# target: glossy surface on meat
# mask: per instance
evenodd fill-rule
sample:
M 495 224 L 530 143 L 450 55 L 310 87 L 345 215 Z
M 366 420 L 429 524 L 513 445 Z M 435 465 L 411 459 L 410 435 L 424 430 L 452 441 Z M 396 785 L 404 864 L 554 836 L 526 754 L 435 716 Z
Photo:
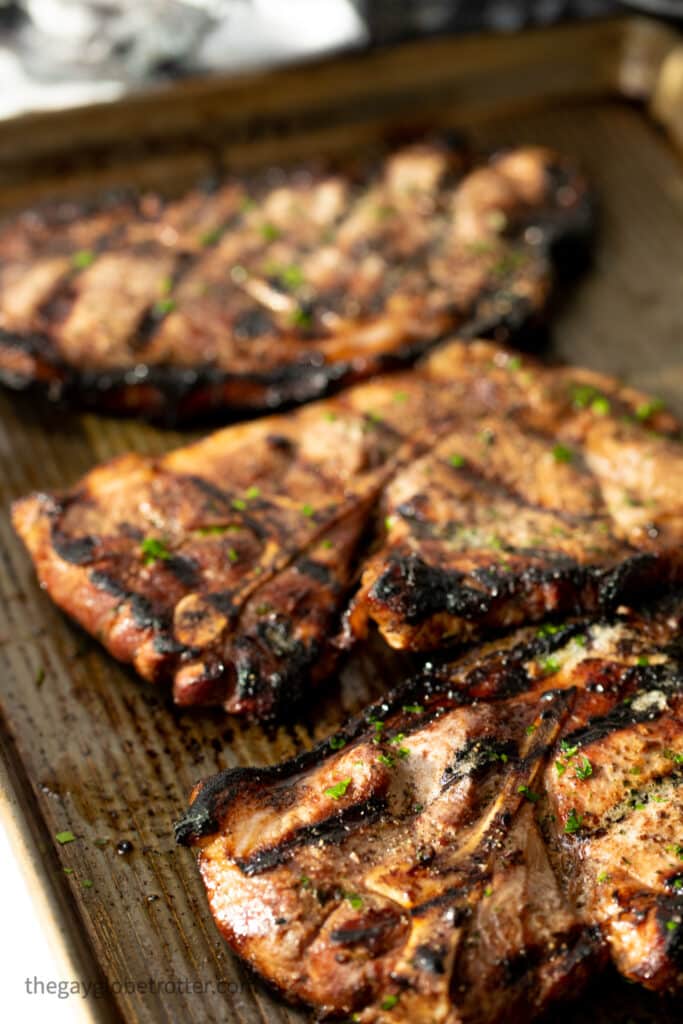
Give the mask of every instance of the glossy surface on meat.
M 292 413 L 226 429 L 156 460 L 130 454 L 100 466 L 64 495 L 33 495 L 14 505 L 14 522 L 52 599 L 147 680 L 172 680 L 177 703 L 218 703 L 235 712 L 274 713 L 328 673 L 336 650 L 332 642 L 359 571 L 363 580 L 348 617 L 346 640 L 372 617 L 392 646 L 416 649 L 464 639 L 504 626 L 543 619 L 548 614 L 612 607 L 627 594 L 659 587 L 683 575 L 681 554 L 683 450 L 664 433 L 677 430 L 677 422 L 646 399 L 588 371 L 543 368 L 490 343 L 451 343 L 409 372 L 387 375 Z
M 450 329 L 471 335 L 499 331 L 502 338 L 541 317 L 552 285 L 552 255 L 559 243 L 589 235 L 591 215 L 584 179 L 557 155 L 543 149 L 516 149 L 476 165 L 467 151 L 439 142 L 407 146 L 361 165 L 325 170 L 297 167 L 234 180 L 167 202 L 156 196 L 112 200 L 92 209 L 64 204 L 53 210 L 27 212 L 0 228 L 0 377 L 15 388 L 38 382 L 51 394 L 116 411 L 183 419 L 219 409 L 237 415 L 310 400 L 341 384 L 412 359 Z
M 177 832 L 178 840 L 195 847 L 214 919 L 233 948 L 286 995 L 365 1024 L 442 1024 L 529 1021 L 556 1000 L 576 996 L 587 978 L 611 959 L 623 976 L 657 991 L 683 993 L 683 680 L 680 642 L 683 600 L 671 598 L 649 613 L 628 612 L 601 622 L 578 620 L 518 632 L 450 664 L 432 665 L 317 748 L 279 766 L 226 771 L 199 785 Z

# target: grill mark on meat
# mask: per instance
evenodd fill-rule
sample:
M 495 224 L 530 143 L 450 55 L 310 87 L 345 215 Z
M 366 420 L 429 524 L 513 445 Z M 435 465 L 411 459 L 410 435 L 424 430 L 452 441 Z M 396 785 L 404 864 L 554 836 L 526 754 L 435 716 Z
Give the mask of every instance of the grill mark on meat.
M 277 714 L 328 674 L 340 649 L 331 639 L 344 615 L 342 646 L 362 635 L 372 619 L 392 646 L 423 650 L 469 640 L 523 622 L 589 611 L 599 615 L 649 590 L 670 586 L 683 574 L 679 537 L 683 515 L 674 482 L 682 465 L 679 447 L 642 426 L 615 420 L 603 409 L 572 409 L 573 379 L 596 380 L 586 371 L 545 368 L 490 344 L 453 342 L 412 370 L 347 390 L 342 396 L 283 417 L 228 429 L 154 461 L 131 456 L 94 471 L 67 495 L 31 497 L 15 506 L 15 522 L 34 559 L 41 579 L 57 602 L 146 679 L 174 681 L 174 697 L 181 704 L 222 703 L 231 713 Z M 649 461 L 651 506 L 633 509 L 611 494 L 639 452 Z M 644 398 L 600 377 L 600 387 L 639 408 Z M 524 680 L 511 660 L 501 669 L 511 689 Z M 556 517 L 557 493 L 569 495 L 572 516 Z M 163 545 L 160 558 L 145 556 L 146 537 Z M 664 412 L 656 424 L 674 434 L 679 426 Z M 348 608 L 344 607 L 359 575 L 362 581 Z M 569 442 L 577 465 L 568 464 Z
M 178 841 L 195 846 L 218 927 L 242 956 L 290 996 L 341 1015 L 354 1012 L 366 1024 L 381 1024 L 388 1012 L 398 1022 L 470 1019 L 480 1024 L 534 1018 L 567 993 L 575 993 L 610 956 L 624 976 L 659 991 L 680 992 L 683 899 L 674 884 L 683 872 L 664 848 L 680 827 L 680 804 L 663 796 L 680 792 L 681 774 L 668 748 L 680 749 L 683 688 L 679 666 L 669 653 L 683 623 L 683 598 L 678 594 L 648 611 L 606 615 L 601 621 L 579 620 L 546 636 L 528 628 L 409 680 L 343 728 L 344 747 L 326 741 L 278 767 L 226 772 L 199 785 L 177 831 Z M 263 833 L 276 849 L 290 839 L 286 815 L 307 828 L 316 812 L 320 779 L 337 777 L 360 758 L 364 766 L 393 748 L 398 735 L 410 752 L 390 770 L 386 810 L 371 821 L 357 823 L 335 844 L 318 848 L 302 845 L 257 874 L 246 874 L 229 851 L 236 848 L 242 858 Z M 295 923 L 311 919 L 310 937 L 298 930 L 294 954 L 257 924 L 281 909 Z M 645 760 L 631 810 L 614 784 L 632 757 Z M 386 909 L 388 929 L 402 917 L 410 923 L 384 944 L 373 917 L 378 899 Z M 510 660 L 525 671 L 527 685 L 507 696 L 500 667 Z M 616 731 L 597 730 L 588 744 L 580 739 L 632 699 L 631 712 Z M 646 706 L 665 685 L 671 689 L 667 713 L 643 718 Z M 551 648 L 560 667 L 539 675 L 539 656 Z M 324 915 L 317 915 L 309 893 L 320 888 L 326 895 Z M 575 770 L 585 764 L 576 747 L 589 752 L 592 775 L 581 778 Z M 490 756 L 489 742 L 510 753 L 507 761 Z M 243 929 L 243 906 L 248 906 L 253 928 Z M 334 957 L 349 942 L 352 960 Z
M 386 804 L 382 798 L 372 797 L 362 802 L 351 805 L 343 811 L 313 825 L 302 828 L 290 838 L 275 847 L 265 849 L 246 859 L 237 859 L 236 864 L 245 875 L 254 876 L 270 870 L 284 862 L 300 847 L 310 845 L 338 845 L 345 840 L 350 832 L 362 825 L 370 824 L 379 820 L 386 811 Z
M 568 167 L 564 176 L 574 184 L 560 187 L 542 169 L 563 163 L 558 155 L 539 149 L 522 149 L 475 164 L 471 157 L 443 140 L 386 152 L 359 173 L 350 167 L 303 173 L 298 169 L 223 183 L 202 197 L 192 192 L 173 205 L 150 195 L 120 207 L 49 209 L 34 211 L 35 237 L 50 237 L 50 223 L 63 221 L 52 248 L 67 260 L 86 250 L 89 264 L 79 273 L 70 273 L 40 308 L 29 310 L 27 327 L 0 336 L 0 375 L 11 386 L 47 385 L 52 395 L 116 412 L 171 419 L 191 418 L 223 407 L 233 416 L 311 400 L 342 384 L 411 361 L 455 328 L 471 338 L 485 327 L 502 339 L 542 318 L 554 277 L 554 237 L 589 240 L 593 206 L 581 174 Z M 80 330 L 71 329 L 69 311 L 79 309 L 79 297 L 102 261 L 154 251 L 172 264 L 170 297 L 174 309 L 154 308 L 151 301 L 104 356 L 84 360 Z M 0 245 L 20 250 L 29 263 L 41 251 L 21 215 L 0 231 Z M 95 314 L 102 339 L 111 342 L 113 316 L 103 302 Z M 514 154 L 527 164 L 522 176 L 510 172 Z M 238 208 L 248 189 L 256 197 L 252 208 Z M 535 243 L 524 236 L 527 226 L 536 226 Z M 22 270 L 10 260 L 7 275 Z M 100 227 L 88 234 L 88 217 Z

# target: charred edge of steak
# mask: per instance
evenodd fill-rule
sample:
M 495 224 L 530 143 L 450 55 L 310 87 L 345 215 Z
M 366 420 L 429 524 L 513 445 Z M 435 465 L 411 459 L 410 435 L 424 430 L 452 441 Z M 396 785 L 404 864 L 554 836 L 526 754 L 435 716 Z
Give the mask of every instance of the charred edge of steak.
M 387 732 L 388 740 L 399 732 L 407 736 L 423 728 L 441 709 L 433 706 L 445 695 L 453 705 L 468 702 L 468 685 L 475 686 L 479 678 L 488 673 L 491 661 L 500 661 L 499 652 L 493 652 L 490 657 L 466 670 L 462 686 L 456 693 L 451 690 L 447 668 L 428 664 L 422 672 L 398 684 L 389 694 L 354 717 L 332 736 L 290 759 L 274 766 L 227 769 L 201 782 L 189 808 L 175 826 L 176 841 L 184 846 L 216 832 L 227 808 L 247 786 L 266 784 L 303 772 L 317 765 L 325 756 L 353 742 L 379 722 L 383 722 L 400 712 L 400 717 Z M 497 695 L 502 700 L 514 693 L 523 692 L 531 683 L 522 668 L 524 662 L 557 649 L 587 627 L 584 619 L 557 629 L 553 634 L 535 634 L 527 641 L 517 645 L 503 656 L 504 668 L 497 671 L 502 685 Z M 487 761 L 483 753 L 479 763 L 470 765 L 468 773 L 475 770 L 485 770 Z M 426 701 L 424 705 L 414 703 L 417 696 Z
M 518 576 L 493 568 L 476 569 L 469 577 L 460 571 L 431 566 L 418 554 L 389 556 L 388 566 L 372 585 L 371 598 L 385 605 L 390 611 L 400 615 L 409 625 L 419 624 L 441 612 L 471 620 L 486 616 L 497 606 L 512 599 L 516 599 L 526 591 L 549 584 L 559 585 L 563 599 L 557 613 L 573 613 L 583 604 L 582 595 L 589 594 L 598 609 L 604 611 L 614 608 L 619 601 L 634 596 L 643 585 L 661 585 L 656 577 L 657 555 L 642 552 L 633 554 L 614 568 L 599 566 L 583 566 L 562 554 L 553 560 L 557 563 L 546 568 L 531 565 Z M 479 586 L 471 586 L 467 579 L 477 581 Z
M 137 366 L 89 371 L 80 369 L 61 359 L 48 335 L 34 331 L 25 334 L 0 328 L 0 355 L 3 349 L 24 352 L 31 362 L 25 368 L 0 363 L 0 382 L 15 390 L 37 389 L 53 399 L 123 415 L 141 414 L 166 423 L 214 415 L 220 408 L 233 419 L 277 408 L 285 408 L 329 394 L 342 385 L 373 374 L 409 364 L 454 331 L 471 338 L 484 333 L 528 348 L 540 340 L 545 302 L 533 304 L 523 292 L 504 290 L 493 280 L 460 319 L 421 338 L 408 333 L 394 351 L 374 355 L 370 360 L 362 350 L 356 358 L 329 363 L 315 350 L 308 352 L 304 343 L 299 359 L 266 373 L 226 373 L 209 364 L 188 368 L 166 364 L 145 364 L 143 351 Z M 549 186 L 545 203 L 522 213 L 515 227 L 521 238 L 527 228 L 534 229 L 533 242 L 525 241 L 539 277 L 546 278 L 552 287 L 553 281 L 584 268 L 595 228 L 596 199 L 579 173 L 559 157 L 545 168 Z M 140 325 L 141 346 L 130 340 L 131 350 L 144 346 L 159 322 L 149 311 Z M 199 258 L 180 250 L 174 280 L 183 277 Z M 109 237 L 107 233 L 92 244 L 94 253 L 106 250 Z M 137 197 L 129 198 L 133 215 L 146 219 Z M 97 211 L 98 203 L 78 204 L 80 216 Z M 465 175 L 477 167 L 471 152 Z M 105 194 L 98 206 L 105 209 L 109 200 Z M 572 198 L 563 202 L 563 192 Z

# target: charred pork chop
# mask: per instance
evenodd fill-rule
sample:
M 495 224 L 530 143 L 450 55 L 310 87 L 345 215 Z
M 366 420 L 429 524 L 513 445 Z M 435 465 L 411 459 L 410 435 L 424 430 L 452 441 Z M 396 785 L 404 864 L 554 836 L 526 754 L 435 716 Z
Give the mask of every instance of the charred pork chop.
M 556 244 L 590 233 L 590 205 L 584 179 L 557 154 L 537 148 L 516 149 L 476 164 L 469 153 L 441 142 L 399 148 L 366 165 L 322 172 L 303 167 L 228 180 L 206 191 L 196 190 L 174 202 L 148 195 L 84 208 L 70 204 L 22 214 L 0 228 L 0 378 L 16 388 L 39 382 L 49 393 L 115 411 L 185 419 L 217 408 L 237 416 L 309 400 L 342 383 L 368 376 L 385 367 L 409 361 L 450 329 L 467 336 L 498 332 L 504 337 L 541 316 L 551 288 Z
M 219 703 L 234 712 L 274 713 L 329 671 L 341 615 L 360 570 L 363 583 L 349 614 L 345 640 L 364 632 L 368 618 L 375 619 L 390 645 L 421 649 L 558 614 L 610 608 L 629 595 L 682 578 L 683 450 L 673 438 L 678 423 L 648 399 L 593 373 L 571 368 L 548 369 L 491 344 L 452 342 L 409 372 L 384 376 L 292 413 L 226 429 L 156 460 L 129 454 L 92 471 L 68 493 L 30 496 L 14 505 L 14 522 L 52 599 L 147 680 L 173 680 L 175 699 L 182 704 Z
M 518 632 L 450 664 L 432 666 L 310 752 L 278 766 L 229 770 L 200 784 L 177 830 L 178 841 L 195 847 L 216 924 L 233 948 L 287 996 L 363 1024 L 480 1024 L 530 1020 L 557 999 L 577 994 L 587 978 L 611 959 L 623 976 L 656 991 L 680 993 L 683 989 L 683 673 L 680 643 L 683 599 L 673 599 L 649 614 L 628 612 L 598 623 L 579 620 Z

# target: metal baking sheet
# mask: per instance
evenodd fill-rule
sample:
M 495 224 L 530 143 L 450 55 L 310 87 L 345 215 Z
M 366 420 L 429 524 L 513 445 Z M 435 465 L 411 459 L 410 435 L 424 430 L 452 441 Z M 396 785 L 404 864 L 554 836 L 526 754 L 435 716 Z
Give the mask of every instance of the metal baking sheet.
M 74 481 L 94 464 L 129 449 L 156 454 L 187 440 L 190 435 L 159 430 L 143 423 L 62 412 L 27 396 L 2 393 L 0 399 L 0 663 L 3 753 L 14 790 L 36 845 L 44 847 L 44 879 L 55 890 L 63 930 L 78 939 L 80 971 L 101 981 L 95 1018 L 126 1021 L 249 1024 L 305 1022 L 311 1015 L 288 1008 L 234 960 L 213 926 L 191 853 L 174 845 L 171 828 L 195 780 L 230 765 L 276 762 L 308 745 L 394 681 L 403 669 L 389 653 L 373 649 L 357 654 L 306 710 L 306 717 L 268 731 L 212 713 L 174 709 L 166 693 L 139 682 L 61 615 L 37 586 L 31 565 L 9 526 L 8 503 L 31 489 L 57 489 Z M 12 124 L 0 130 L 0 178 L 4 206 L 70 190 L 75 195 L 113 182 L 177 184 L 220 164 L 239 166 L 356 145 L 400 124 L 462 125 L 482 145 L 535 141 L 555 146 L 582 162 L 600 199 L 600 229 L 592 271 L 560 295 L 548 354 L 617 374 L 661 396 L 683 414 L 683 174 L 677 153 L 646 111 L 662 58 L 676 45 L 667 30 L 629 19 L 502 40 L 446 40 L 247 81 L 193 85 L 177 96 L 175 120 L 169 95 L 149 96 L 126 108 L 113 107 L 108 125 L 98 125 L 90 112 L 60 117 L 61 134 L 51 121 L 37 120 L 33 134 Z M 676 1020 L 682 1019 L 678 1009 L 607 976 L 565 1014 L 568 1021 Z M 69 828 L 78 840 L 59 847 L 53 836 Z M 358 96 L 375 96 L 374 104 L 359 116 Z M 117 853 L 120 840 L 132 843 L 131 853 Z M 151 117 L 157 136 L 144 135 Z

